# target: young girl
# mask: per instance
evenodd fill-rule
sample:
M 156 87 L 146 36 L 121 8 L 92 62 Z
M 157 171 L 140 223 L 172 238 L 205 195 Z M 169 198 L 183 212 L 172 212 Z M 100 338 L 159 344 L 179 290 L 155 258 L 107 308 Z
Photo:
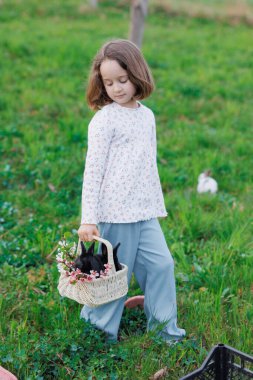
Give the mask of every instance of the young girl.
M 82 201 L 82 219 L 78 234 L 82 241 L 93 241 L 92 235 L 100 236 L 110 241 L 114 247 L 119 241 L 118 260 L 128 266 L 128 283 L 134 274 L 144 295 L 144 309 L 148 322 L 147 329 L 152 330 L 163 323 L 163 329 L 159 332 L 165 340 L 180 340 L 185 334 L 185 330 L 177 328 L 177 314 L 174 269 L 174 263 L 157 217 L 167 217 L 156 161 L 156 128 L 154 113 L 139 101 L 149 96 L 154 88 L 153 79 L 147 64 L 139 49 L 128 40 L 113 40 L 104 45 L 94 59 L 88 84 L 87 99 L 90 108 L 97 111 L 88 126 L 88 145 L 83 182 Z M 121 298 L 97 308 L 82 307 L 81 317 L 90 322 L 107 334 L 108 340 L 117 340 L 118 331 L 126 297 Z

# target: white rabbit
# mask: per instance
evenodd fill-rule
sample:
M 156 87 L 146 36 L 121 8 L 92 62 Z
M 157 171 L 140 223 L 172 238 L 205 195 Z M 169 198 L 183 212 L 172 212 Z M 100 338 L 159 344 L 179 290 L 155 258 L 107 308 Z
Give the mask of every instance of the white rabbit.
M 216 181 L 213 178 L 209 177 L 210 172 L 208 171 L 201 173 L 198 178 L 198 182 L 197 191 L 199 193 L 203 193 L 210 192 L 213 194 L 215 194 L 216 193 L 218 189 L 218 185 Z

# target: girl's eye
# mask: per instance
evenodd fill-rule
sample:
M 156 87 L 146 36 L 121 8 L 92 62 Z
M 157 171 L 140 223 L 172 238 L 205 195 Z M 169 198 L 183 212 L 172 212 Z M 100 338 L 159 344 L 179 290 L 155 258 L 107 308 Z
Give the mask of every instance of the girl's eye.
M 127 79 L 123 81 L 122 79 L 120 82 L 120 83 L 124 84 L 125 83 L 129 80 Z M 110 86 L 113 84 L 111 83 L 105 83 L 105 86 Z

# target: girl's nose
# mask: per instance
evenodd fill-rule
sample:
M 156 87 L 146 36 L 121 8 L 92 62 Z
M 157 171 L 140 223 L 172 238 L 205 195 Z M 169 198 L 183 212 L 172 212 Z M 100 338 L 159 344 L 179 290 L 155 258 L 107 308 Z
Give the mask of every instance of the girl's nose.
M 121 88 L 120 84 L 118 84 L 116 83 L 114 87 L 114 92 L 117 93 L 121 92 Z

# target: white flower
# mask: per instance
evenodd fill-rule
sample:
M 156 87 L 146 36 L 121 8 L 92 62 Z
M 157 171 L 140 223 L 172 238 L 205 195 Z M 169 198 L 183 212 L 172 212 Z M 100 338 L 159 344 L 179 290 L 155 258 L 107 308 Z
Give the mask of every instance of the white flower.
M 70 249 L 69 253 L 71 257 L 75 256 L 76 248 L 77 246 L 75 242 L 72 247 Z
M 63 258 L 63 251 L 62 253 L 61 251 L 57 253 L 56 258 L 57 261 L 60 260 L 64 259 Z
M 63 247 L 67 246 L 66 245 L 66 241 L 64 240 L 61 241 L 60 240 L 58 244 Z
M 61 273 L 65 273 L 66 272 L 61 263 L 58 263 L 57 266 L 59 272 Z

